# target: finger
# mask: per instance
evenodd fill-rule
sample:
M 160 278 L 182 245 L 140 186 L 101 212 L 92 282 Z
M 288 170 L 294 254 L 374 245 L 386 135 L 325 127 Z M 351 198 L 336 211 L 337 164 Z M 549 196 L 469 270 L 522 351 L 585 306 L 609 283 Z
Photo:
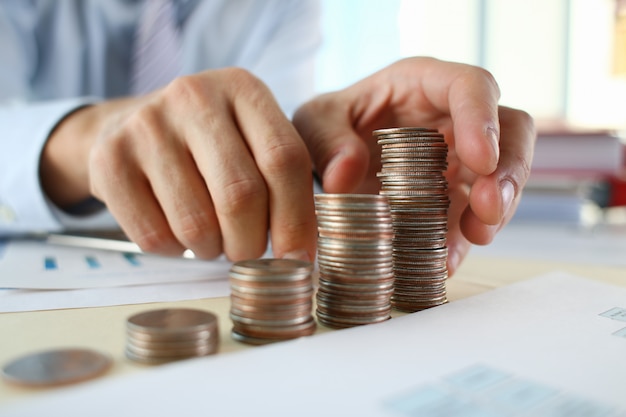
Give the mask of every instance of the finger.
M 349 100 L 344 91 L 340 93 L 328 94 L 306 104 L 298 109 L 293 119 L 294 124 L 306 144 L 314 164 L 315 170 L 321 175 L 324 191 L 331 193 L 341 193 L 354 192 L 363 182 L 366 176 L 370 154 L 367 147 L 353 129 L 349 109 L 337 103 Z
M 90 161 L 91 168 L 90 179 L 91 192 L 97 198 L 104 202 L 109 210 L 131 241 L 135 242 L 145 252 L 174 256 L 182 253 L 185 249 L 174 236 L 145 176 L 132 161 L 126 152 L 119 152 L 120 148 L 115 146 L 109 148 L 100 145 L 95 147 L 91 154 Z
M 127 136 L 124 142 L 127 154 L 131 156 L 150 185 L 151 191 L 168 223 L 170 230 L 183 247 L 191 249 L 199 258 L 214 258 L 222 252 L 220 231 L 210 198 L 198 172 L 186 149 L 177 138 L 161 108 L 161 101 L 156 99 L 144 105 L 126 120 L 124 131 Z M 168 116 L 175 113 L 165 112 Z
M 196 257 L 204 259 L 212 259 L 222 254 L 222 244 L 221 233 L 217 217 L 207 188 L 191 157 L 178 141 L 169 138 L 164 147 L 158 142 L 147 151 L 152 155 L 145 155 L 143 168 L 151 182 L 151 188 L 162 209 L 174 235 L 183 246 L 192 250 Z
M 448 212 L 448 229 L 447 240 L 448 254 L 447 261 L 448 275 L 452 277 L 469 251 L 471 246 L 470 242 L 466 239 L 460 227 L 460 220 L 462 215 L 468 204 L 469 192 L 469 187 L 461 184 L 450 189 L 449 194 L 451 203 Z
M 312 168 L 309 154 L 304 143 L 293 126 L 285 116 L 268 89 L 256 78 L 246 77 L 242 86 L 247 87 L 243 93 L 234 98 L 234 107 L 240 129 L 253 155 L 254 159 L 267 187 L 269 207 L 269 217 L 272 246 L 275 256 L 297 258 L 311 260 L 315 258 L 317 227 L 314 209 Z
M 535 140 L 536 136 L 532 120 L 529 115 L 521 111 L 503 107 L 500 112 L 502 127 L 500 159 L 496 171 L 490 175 L 477 178 L 472 187 L 470 195 L 470 209 L 465 213 L 462 220 L 462 229 L 470 241 L 479 244 L 485 244 L 490 242 L 495 234 L 512 216 L 521 197 L 521 191 L 529 177 Z
M 178 118 L 177 131 L 181 132 L 181 139 L 186 143 L 210 194 L 221 231 L 223 252 L 233 261 L 256 258 L 262 255 L 267 245 L 268 213 L 268 199 L 266 185 L 246 144 L 238 128 L 234 123 L 234 116 L 229 104 L 229 99 L 219 87 L 225 84 L 223 80 L 215 84 L 216 79 L 207 79 L 205 74 L 180 79 L 169 86 L 171 98 L 177 98 L 169 104 L 172 112 L 177 110 L 186 117 Z
M 362 89 L 357 100 L 363 103 L 361 111 L 355 110 L 362 120 L 367 120 L 384 111 L 394 114 L 395 120 L 404 123 L 424 123 L 429 126 L 435 125 L 446 129 L 448 115 L 452 120 L 454 141 L 451 145 L 455 148 L 461 161 L 474 172 L 481 175 L 488 175 L 496 169 L 499 153 L 499 133 L 498 102 L 500 95 L 499 87 L 491 74 L 483 69 L 468 65 L 441 61 L 433 58 L 414 57 L 401 60 L 382 70 L 355 86 Z
M 427 97 L 439 97 L 437 104 L 442 111 L 448 110 L 452 118 L 456 153 L 461 161 L 474 172 L 481 175 L 487 175 L 493 172 L 496 168 L 499 156 L 499 131 L 498 102 L 500 95 L 498 86 L 491 74 L 479 68 L 458 64 L 440 63 L 430 69 L 434 74 L 428 73 L 423 83 Z M 430 82 L 431 77 L 438 81 Z

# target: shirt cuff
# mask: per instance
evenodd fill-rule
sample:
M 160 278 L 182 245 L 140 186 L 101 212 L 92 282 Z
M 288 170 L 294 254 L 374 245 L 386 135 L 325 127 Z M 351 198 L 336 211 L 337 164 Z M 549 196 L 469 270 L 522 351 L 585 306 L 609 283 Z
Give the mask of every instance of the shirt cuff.
M 58 100 L 33 104 L 16 105 L 0 108 L 0 132 L 3 137 L 0 150 L 0 235 L 7 235 L 59 231 L 69 226 L 76 227 L 80 224 L 89 225 L 95 221 L 89 216 L 72 216 L 55 207 L 46 197 L 42 189 L 39 177 L 39 164 L 42 151 L 50 134 L 62 119 L 77 109 L 98 102 L 97 98 L 83 97 L 64 100 Z M 110 216 L 106 219 L 106 224 L 111 224 Z M 101 216 L 97 215 L 98 221 L 105 221 Z

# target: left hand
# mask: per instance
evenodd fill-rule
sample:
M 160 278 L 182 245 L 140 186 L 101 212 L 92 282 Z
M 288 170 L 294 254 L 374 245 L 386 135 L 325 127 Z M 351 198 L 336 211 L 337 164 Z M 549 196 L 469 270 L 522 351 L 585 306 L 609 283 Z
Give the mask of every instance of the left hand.
M 447 176 L 451 203 L 448 224 L 448 275 L 454 274 L 472 244 L 488 244 L 513 215 L 518 205 L 522 189 L 529 175 L 536 135 L 531 117 L 525 112 L 498 105 L 500 90 L 491 74 L 480 68 L 468 65 L 416 57 L 399 61 L 343 90 L 322 95 L 303 105 L 295 114 L 293 122 L 309 148 L 315 168 L 322 179 L 324 191 L 331 193 L 377 193 L 381 186 L 375 174 L 381 169 L 380 149 L 372 135 L 374 129 L 393 127 L 427 127 L 437 129 L 444 134 L 449 147 Z

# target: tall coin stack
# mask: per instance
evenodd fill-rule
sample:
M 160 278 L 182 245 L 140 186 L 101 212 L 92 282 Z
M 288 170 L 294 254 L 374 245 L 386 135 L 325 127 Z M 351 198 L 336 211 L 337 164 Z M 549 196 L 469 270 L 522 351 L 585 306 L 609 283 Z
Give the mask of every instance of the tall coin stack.
M 378 175 L 382 185 L 380 193 L 388 198 L 394 231 L 393 248 L 393 258 L 395 277 L 394 292 L 391 303 L 397 310 L 413 312 L 446 303 L 447 255 L 446 240 L 449 200 L 447 179 L 443 176 L 447 166 L 447 145 L 442 134 L 433 129 L 407 127 L 375 130 L 373 134 L 382 148 L 381 162 L 382 168 Z
M 312 314 L 314 291 L 312 281 L 313 265 L 309 262 L 287 259 L 259 259 L 235 262 L 229 271 L 229 278 L 231 289 L 231 302 L 230 317 L 233 322 L 232 336 L 235 340 L 250 344 L 258 345 L 310 335 L 316 330 L 316 324 Z
M 218 348 L 219 337 L 217 317 L 212 313 L 202 310 L 179 308 L 169 308 L 148 311 L 136 314 L 127 319 L 127 333 L 126 356 L 133 361 L 149 364 L 154 364 L 193 357 L 214 354 Z
M 390 318 L 391 304 L 390 300 L 393 289 L 392 241 L 393 232 L 387 199 L 380 195 L 338 194 L 315 194 L 315 203 L 318 226 L 318 243 L 319 287 L 316 297 L 317 306 L 316 313 L 319 322 L 329 327 L 343 328 L 385 321 Z

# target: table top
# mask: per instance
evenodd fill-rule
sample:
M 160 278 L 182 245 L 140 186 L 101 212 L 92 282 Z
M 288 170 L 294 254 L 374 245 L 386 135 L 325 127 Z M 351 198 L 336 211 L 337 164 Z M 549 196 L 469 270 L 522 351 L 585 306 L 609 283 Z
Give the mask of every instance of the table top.
M 109 378 L 119 375 L 142 371 L 151 367 L 131 362 L 124 356 L 126 319 L 134 313 L 158 308 L 181 307 L 204 309 L 214 313 L 219 317 L 220 340 L 217 356 L 255 347 L 234 341 L 230 336 L 232 324 L 229 317 L 230 300 L 226 297 L 188 301 L 92 308 L 59 310 L 0 314 L 0 332 L 2 339 L 0 354 L 0 364 L 28 353 L 62 347 L 79 347 L 92 348 L 110 355 L 114 360 L 113 368 L 101 378 Z M 448 280 L 447 289 L 450 302 L 553 271 L 563 271 L 603 282 L 626 286 L 626 267 L 526 260 L 470 254 L 454 276 Z M 0 403 L 39 395 L 59 388 L 36 389 L 13 386 L 0 380 Z M 335 331 L 319 325 L 316 334 Z

